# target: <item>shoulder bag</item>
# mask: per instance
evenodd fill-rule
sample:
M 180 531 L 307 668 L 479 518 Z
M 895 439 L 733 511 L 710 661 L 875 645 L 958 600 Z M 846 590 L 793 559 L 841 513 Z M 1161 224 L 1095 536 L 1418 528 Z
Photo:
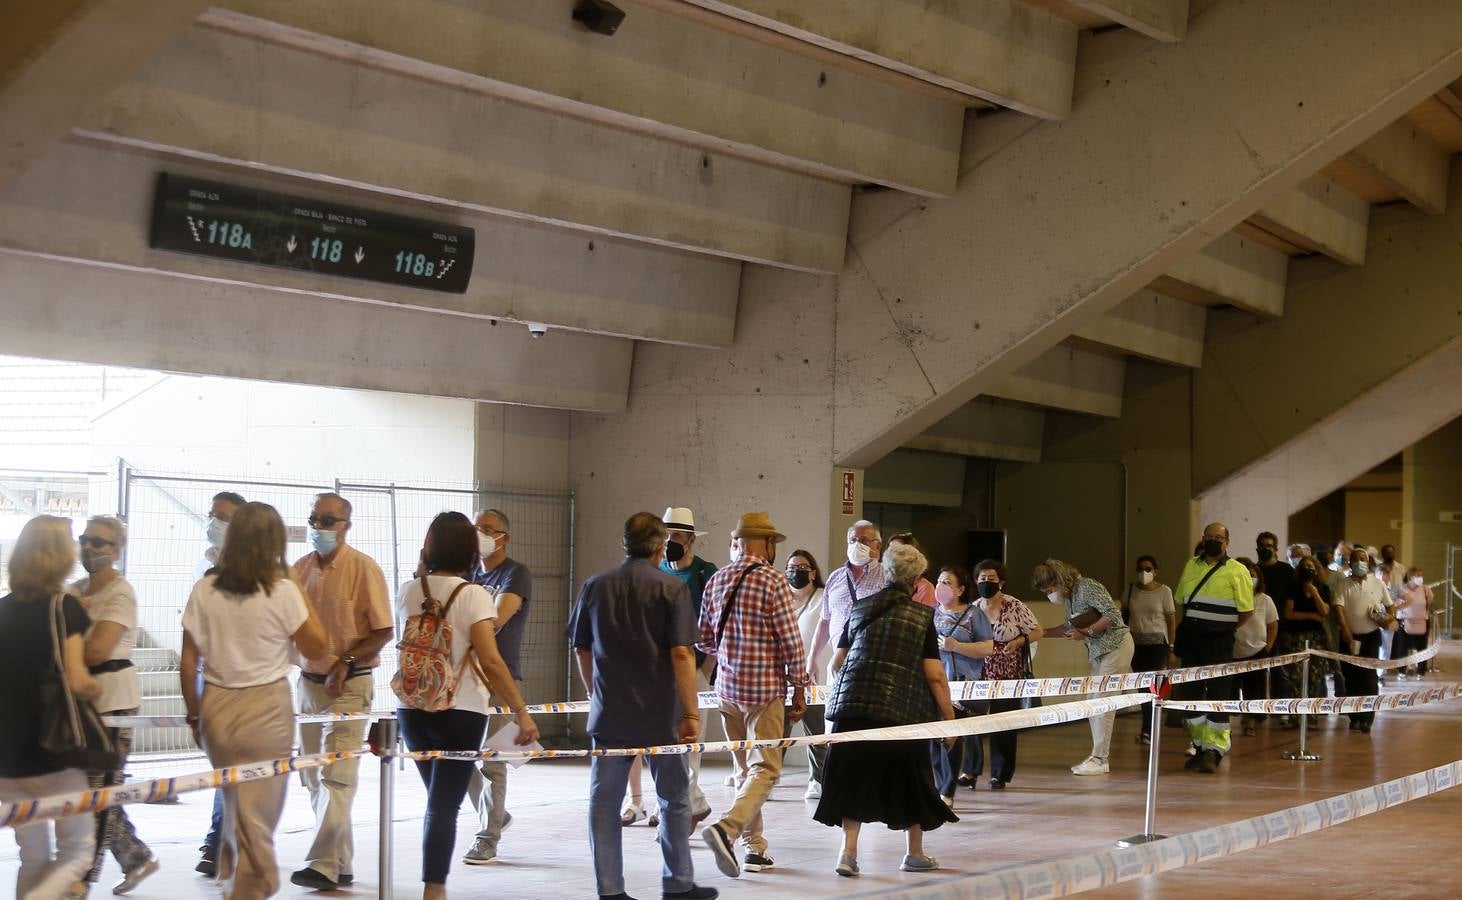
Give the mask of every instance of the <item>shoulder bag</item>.
M 54 668 L 41 683 L 40 689 L 42 708 L 40 743 L 44 755 L 51 765 L 64 769 L 79 769 L 91 772 L 114 772 L 122 766 L 122 757 L 115 749 L 111 736 L 92 703 L 74 695 L 66 675 L 64 648 L 66 637 L 62 593 L 56 593 L 50 600 L 50 631 Z

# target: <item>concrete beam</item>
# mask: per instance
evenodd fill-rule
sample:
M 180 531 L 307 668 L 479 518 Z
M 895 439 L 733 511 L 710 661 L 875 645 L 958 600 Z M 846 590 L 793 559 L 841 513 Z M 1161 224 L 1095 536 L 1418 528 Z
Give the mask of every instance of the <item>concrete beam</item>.
M 0 197 L 0 246 L 135 269 L 171 273 L 206 280 L 329 295 L 359 302 L 523 323 L 541 321 L 557 328 L 710 347 L 728 346 L 734 337 L 741 263 L 615 240 L 589 239 L 559 229 L 451 209 L 422 210 L 420 206 L 320 185 L 315 188 L 247 172 L 160 161 L 133 152 L 72 142 L 57 147 Z M 476 229 L 476 263 L 467 293 L 458 295 L 157 251 L 147 245 L 157 172 L 163 171 L 295 194 L 333 199 L 392 213 L 443 218 Z
M 439 204 L 728 257 L 804 269 L 837 271 L 843 264 L 850 194 L 848 186 L 541 110 L 390 70 L 204 28 L 193 28 L 81 123 L 83 136 L 173 155 L 243 166 Z
M 1215 3 L 1191 20 L 1183 44 L 1154 44 L 1118 61 L 1101 49 L 1110 38 L 1128 48 L 1132 34 L 1121 30 L 1092 37 L 1093 56 L 1106 61 L 1101 78 L 1089 82 L 1067 121 L 1033 128 L 988 156 L 963 178 L 953 200 L 916 208 L 853 247 L 848 268 L 839 279 L 838 371 L 859 374 L 839 381 L 834 460 L 843 465 L 862 466 L 904 443 L 1139 290 L 1462 74 L 1462 6 L 1450 0 L 1418 0 L 1400 17 L 1388 5 Z M 1304 34 L 1304 41 L 1255 41 L 1255 34 Z
M 978 399 L 963 406 L 925 432 L 911 439 L 905 446 L 912 449 L 1023 462 L 1038 462 L 1041 458 L 1043 434 L 1046 415 L 1043 410 Z
M 1189 0 L 1069 0 L 1073 5 L 1090 10 L 1113 22 L 1117 23 L 1159 41 L 1172 42 L 1182 41 L 1187 33 L 1189 10 Z
M 488 0 L 467 4 L 443 0 L 228 0 L 228 12 L 210 12 L 207 24 L 460 86 L 489 95 L 694 146 L 845 182 L 872 182 L 931 196 L 948 195 L 954 188 L 964 108 L 958 103 L 751 40 L 637 3 L 623 2 L 628 18 L 611 40 L 589 32 L 570 19 L 575 0 Z
M 867 469 L 864 475 L 863 502 L 945 507 L 960 507 L 964 498 L 966 460 L 963 456 L 906 449 L 899 449 Z
M 1089 351 L 1065 345 L 1052 349 L 1017 371 L 990 391 L 988 396 L 1055 409 L 1101 416 L 1116 417 L 1121 416 L 1125 360 L 1120 356 Z
M 1099 346 L 1162 363 L 1193 368 L 1201 366 L 1207 313 L 1203 307 L 1171 298 L 1153 291 L 1141 291 L 1076 332 L 1076 338 Z
M 6 327 L 0 330 L 0 352 L 140 368 L 602 412 L 620 412 L 626 404 L 633 345 L 630 341 L 559 331 L 534 340 L 525 329 L 494 328 L 490 323 L 383 306 L 363 316 L 359 305 L 348 301 L 76 263 L 0 250 L 0 282 L 5 291 Z
M 1386 185 L 1396 194 L 1426 212 L 1436 214 L 1443 212 L 1446 206 L 1450 165 L 1449 155 L 1413 123 L 1403 120 L 1393 123 L 1359 146 L 1348 156 L 1347 161 Z
M 173 39 L 209 5 L 205 0 L 159 0 L 142 4 L 126 0 L 24 0 L 6 5 L 0 30 L 0 118 L 5 136 L 0 142 L 0 191 L 65 135 L 87 110 Z
M 1289 259 L 1285 254 L 1239 234 L 1227 233 L 1187 259 L 1178 262 L 1151 284 L 1152 289 L 1181 300 L 1204 305 L 1228 304 L 1259 315 L 1275 317 L 1283 315 L 1287 273 Z
M 1325 176 L 1317 175 L 1306 180 L 1293 190 L 1283 193 L 1252 217 L 1251 223 L 1304 250 L 1321 253 L 1347 265 L 1364 265 L 1370 204 Z
M 1040 118 L 1062 118 L 1070 112 L 1078 30 L 1072 23 L 1014 0 L 988 0 L 978 3 L 933 4 L 906 2 L 851 4 L 837 0 L 805 0 L 794 5 L 777 0 L 674 0 L 660 4 L 669 11 L 689 5 L 706 9 L 815 45 Z

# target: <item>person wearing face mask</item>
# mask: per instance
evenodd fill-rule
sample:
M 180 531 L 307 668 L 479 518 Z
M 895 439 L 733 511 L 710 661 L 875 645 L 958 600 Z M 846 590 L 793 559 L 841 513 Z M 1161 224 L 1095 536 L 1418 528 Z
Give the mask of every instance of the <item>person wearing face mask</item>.
M 1145 554 L 1137 559 L 1135 581 L 1129 584 L 1122 611 L 1131 631 L 1134 643 L 1132 666 L 1134 672 L 1159 671 L 1174 664 L 1172 649 L 1176 624 L 1176 613 L 1171 589 L 1157 579 L 1157 564 L 1155 558 Z M 1151 715 L 1143 715 L 1137 741 L 1145 745 L 1151 742 Z
M 1379 579 L 1371 576 L 1367 550 L 1357 546 L 1352 552 L 1349 573 L 1334 596 L 1335 620 L 1342 639 L 1341 652 L 1374 659 L 1380 656 L 1382 630 L 1395 626 L 1388 591 Z M 1378 673 L 1374 667 L 1341 662 L 1340 666 L 1344 676 L 1344 696 L 1365 696 L 1379 693 Z M 1369 734 L 1375 717 L 1374 711 L 1349 714 L 1351 730 Z
M 140 678 L 132 660 L 136 639 L 137 601 L 134 589 L 115 567 L 126 544 L 126 528 L 119 519 L 107 516 L 93 516 L 88 522 L 80 540 L 81 563 L 88 575 L 74 583 L 68 591 L 78 597 L 92 624 L 85 635 L 84 660 L 92 676 L 102 684 L 103 692 L 94 705 L 102 715 L 136 716 L 141 701 Z M 158 869 L 158 860 L 138 837 L 124 806 L 116 806 L 96 814 L 96 854 L 84 883 L 73 888 L 73 895 L 85 896 L 90 884 L 98 882 L 108 848 L 123 871 L 123 878 L 113 888 L 113 894 L 127 894 Z M 132 729 L 108 729 L 121 760 L 116 771 L 87 774 L 92 790 L 123 785 L 125 765 L 132 741 Z
M 1232 662 L 1236 631 L 1254 616 L 1254 588 L 1249 568 L 1228 556 L 1229 531 L 1223 523 L 1214 522 L 1204 528 L 1201 554 L 1187 561 L 1174 596 L 1183 611 L 1176 634 L 1175 651 L 1186 668 Z M 1229 714 L 1194 712 L 1184 718 L 1196 753 L 1185 765 L 1204 774 L 1214 774 L 1231 747 Z M 1234 700 L 1234 677 L 1229 676 L 1188 683 L 1181 688 L 1184 700 Z
M 1117 605 L 1101 582 L 1084 576 L 1073 566 L 1060 560 L 1049 559 L 1035 567 L 1032 578 L 1032 587 L 1045 595 L 1053 603 L 1065 605 L 1069 626 L 1065 632 L 1067 639 L 1084 641 L 1088 650 L 1091 676 L 1130 673 L 1135 643 Z M 1092 751 L 1088 758 L 1072 767 L 1073 774 L 1081 776 L 1106 774 L 1110 771 L 1108 758 L 1115 716 L 1113 712 L 1089 719 L 1092 736 Z M 1075 623 L 1097 617 L 1084 626 Z
M 1310 549 L 1306 544 L 1299 543 L 1289 545 L 1286 560 L 1292 570 L 1298 569 L 1300 560 L 1305 557 L 1312 555 Z
M 990 653 L 983 661 L 981 678 L 992 680 L 1013 680 L 1027 677 L 1030 670 L 1031 646 L 1044 636 L 1044 631 L 1029 608 L 1019 600 L 1005 593 L 1007 574 L 1003 562 L 987 558 L 975 566 L 975 608 L 990 624 L 993 643 Z M 1016 765 L 1017 731 L 1007 730 L 988 735 L 991 777 L 989 784 L 990 790 L 1002 790 L 1013 779 Z M 981 735 L 968 737 L 970 754 L 964 770 L 971 778 L 971 789 L 983 768 L 984 755 Z M 1029 702 L 1021 698 L 1001 698 L 988 701 L 981 713 L 997 713 L 1026 708 Z
M 926 577 L 920 576 L 916 584 L 912 598 L 917 602 L 935 609 L 938 605 L 933 583 Z M 890 546 L 897 544 L 906 544 L 914 548 L 928 559 L 928 554 L 911 532 L 904 532 L 893 536 L 888 541 Z
M 856 601 L 881 591 L 885 586 L 885 580 L 878 561 L 884 551 L 880 530 L 871 521 L 859 520 L 847 530 L 846 564 L 829 574 L 823 597 L 822 618 L 808 650 L 809 655 L 808 668 L 812 668 L 814 659 L 830 648 L 841 632 Z
M 765 512 L 747 512 L 740 517 L 734 535 L 740 540 L 742 553 L 736 562 L 717 572 L 707 585 L 699 620 L 699 649 L 716 657 L 718 669 L 715 688 L 727 737 L 730 741 L 779 739 L 783 734 L 784 717 L 799 722 L 806 709 L 806 688 L 810 681 L 792 590 L 782 572 L 775 565 L 777 544 L 785 540 Z M 702 831 L 702 838 L 712 851 L 717 867 L 728 877 L 738 877 L 743 869 L 756 873 L 774 867 L 763 829 L 762 809 L 780 773 L 783 751 L 777 747 L 733 752 L 734 767 L 745 777 L 732 808 Z M 745 857 L 739 861 L 733 851 L 738 839 L 746 846 Z M 794 688 L 790 710 L 784 703 L 788 684 Z
M 207 545 L 194 573 L 194 583 L 203 578 L 215 565 L 229 525 L 236 511 L 246 503 L 245 498 L 236 492 L 224 491 L 213 495 L 203 534 Z M 216 874 L 216 861 L 221 839 L 222 815 L 222 791 L 215 791 L 210 829 L 200 849 L 201 859 L 194 870 L 211 879 Z
M 973 601 L 970 574 L 960 566 L 945 566 L 940 571 L 935 591 L 937 604 L 934 608 L 934 628 L 938 638 L 939 657 L 948 682 L 982 680 L 985 660 L 995 649 L 994 633 L 989 620 Z M 929 742 L 935 782 L 944 803 L 952 808 L 957 786 L 963 782 L 973 789 L 974 783 L 961 774 L 966 753 L 980 753 L 980 735 L 967 735 L 950 742 L 938 738 Z M 961 718 L 988 712 L 990 701 L 952 701 L 955 718 Z
M 1402 625 L 1395 633 L 1396 637 L 1393 647 L 1395 658 L 1401 658 L 1426 649 L 1433 597 L 1431 589 L 1426 585 L 1423 571 L 1420 567 L 1412 566 L 1406 570 L 1403 582 L 1396 600 L 1396 615 Z M 1428 669 L 1428 661 L 1423 661 L 1414 667 L 1400 672 L 1400 677 L 1412 674 L 1418 677 L 1425 675 Z
M 1277 537 L 1273 532 L 1266 531 L 1260 533 L 1256 541 L 1257 561 L 1265 588 L 1265 592 L 1277 605 L 1283 602 L 1296 587 L 1296 572 L 1293 564 L 1279 558 L 1279 545 Z M 1256 613 L 1261 612 L 1256 605 Z
M 372 706 L 375 671 L 382 647 L 394 638 L 394 617 L 385 578 L 377 562 L 346 543 L 353 509 L 349 501 L 334 492 L 319 493 L 308 521 L 308 538 L 314 550 L 293 563 L 293 575 L 313 602 L 325 627 L 326 653 L 300 660 L 299 710 L 302 715 L 367 712 Z M 300 772 L 316 813 L 316 834 L 303 868 L 291 874 L 291 883 L 317 890 L 333 890 L 353 882 L 353 842 L 351 808 L 357 786 L 359 759 L 349 759 Z M 366 722 L 359 720 L 299 724 L 300 747 L 303 754 L 359 749 L 364 741 Z
M 1237 663 L 1270 656 L 1279 631 L 1279 613 L 1276 605 L 1267 592 L 1263 567 L 1248 558 L 1241 557 L 1237 560 L 1250 571 L 1254 594 L 1254 616 L 1244 623 L 1235 633 L 1233 656 Z M 1244 700 L 1267 699 L 1265 670 L 1260 669 L 1239 674 L 1238 681 Z M 1252 714 L 1242 717 L 1244 736 L 1254 736 L 1256 723 L 1263 716 Z M 1280 568 L 1288 570 L 1282 563 Z
M 1313 649 L 1332 649 L 1323 626 L 1331 616 L 1330 600 L 1332 595 L 1325 581 L 1327 571 L 1315 556 L 1302 558 L 1296 572 L 1296 583 L 1289 597 L 1277 602 L 1281 609 L 1280 632 L 1275 651 L 1280 655 L 1288 655 L 1303 650 L 1307 641 Z M 1298 661 L 1275 671 L 1281 676 L 1270 692 L 1282 698 L 1296 698 L 1300 696 L 1304 671 L 1302 663 Z M 1330 668 L 1329 661 L 1319 657 L 1309 659 L 1307 693 L 1310 698 L 1324 697 L 1327 691 L 1325 680 Z M 1297 721 L 1292 715 L 1282 718 L 1283 727 L 1296 727 Z
M 793 592 L 794 610 L 804 645 L 809 645 L 821 619 L 822 598 L 825 585 L 818 563 L 810 552 L 799 548 L 789 555 L 786 567 L 786 577 Z M 807 746 L 810 767 L 808 784 L 804 796 L 804 800 L 816 800 L 821 798 L 822 769 L 827 749 L 826 745 Z M 822 705 L 809 705 L 800 723 L 807 735 L 820 734 L 826 729 Z M 811 680 L 816 683 L 825 683 L 833 651 L 829 646 L 819 657 L 812 659 L 809 665 Z M 789 720 L 783 736 L 792 736 L 793 724 Z
M 508 557 L 511 524 L 506 514 L 496 508 L 478 512 L 475 522 L 479 553 L 478 565 L 470 580 L 483 587 L 496 598 L 497 614 L 494 624 L 498 649 L 521 694 L 523 689 L 521 649 L 532 598 L 533 579 L 527 565 Z M 501 834 L 513 820 L 505 806 L 508 765 L 504 762 L 484 760 L 473 773 L 468 785 L 468 796 L 479 817 L 480 828 L 473 845 L 463 857 L 463 862 L 470 865 L 485 865 L 497 859 Z M 488 700 L 493 707 L 507 707 L 508 698 L 495 689 Z M 488 735 L 507 723 L 505 717 L 489 717 Z
M 1373 554 L 1373 571 L 1387 589 L 1388 598 L 1394 607 L 1399 598 L 1405 579 L 1404 575 L 1405 567 L 1398 562 L 1394 545 L 1386 544 Z M 1401 630 L 1382 630 L 1382 641 L 1381 658 L 1389 660 L 1405 654 L 1393 654 L 1395 637 Z M 1384 676 L 1380 683 L 1384 684 Z

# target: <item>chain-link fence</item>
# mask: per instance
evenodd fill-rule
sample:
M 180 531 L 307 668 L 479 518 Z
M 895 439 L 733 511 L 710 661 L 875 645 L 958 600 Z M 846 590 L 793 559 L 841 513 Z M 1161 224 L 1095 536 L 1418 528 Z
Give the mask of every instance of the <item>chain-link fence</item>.
M 429 522 L 439 512 L 453 509 L 471 515 L 484 508 L 497 508 L 510 519 L 510 556 L 528 566 L 535 580 L 522 649 L 524 692 L 530 702 L 555 701 L 569 696 L 570 668 L 565 629 L 570 601 L 573 497 L 569 492 L 346 480 L 329 482 L 235 478 L 142 471 L 121 462 L 116 469 L 76 473 L 0 471 L 0 513 L 9 512 L 12 528 L 0 531 L 0 562 L 7 555 L 19 522 L 42 511 L 74 517 L 79 525 L 87 515 L 119 513 L 128 524 L 128 543 L 122 569 L 138 595 L 138 640 L 134 658 L 143 684 L 142 715 L 180 715 L 184 712 L 178 678 L 182 613 L 193 585 L 207 567 L 205 530 L 213 496 L 227 490 L 276 507 L 289 528 L 288 558 L 296 560 L 312 550 L 305 541 L 305 524 L 318 492 L 334 490 L 352 502 L 353 510 L 350 543 L 380 564 L 392 593 L 412 577 Z M 137 730 L 134 745 L 137 753 L 193 753 L 192 737 L 184 727 Z M 393 644 L 384 649 L 375 687 L 374 708 L 391 710 L 397 704 L 388 684 L 398 657 Z M 546 741 L 568 738 L 568 716 L 541 721 Z

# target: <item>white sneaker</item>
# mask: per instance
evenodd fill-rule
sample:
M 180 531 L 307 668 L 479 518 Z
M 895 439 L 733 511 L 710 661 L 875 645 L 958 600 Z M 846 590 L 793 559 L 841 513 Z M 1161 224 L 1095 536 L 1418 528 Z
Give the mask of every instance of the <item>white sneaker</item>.
M 819 800 L 822 796 L 822 789 L 820 783 L 815 780 L 809 780 L 804 796 L 804 800 Z
M 1081 763 L 1071 768 L 1072 773 L 1079 776 L 1109 774 L 1109 764 L 1103 760 L 1098 760 L 1093 757 L 1089 757 Z

